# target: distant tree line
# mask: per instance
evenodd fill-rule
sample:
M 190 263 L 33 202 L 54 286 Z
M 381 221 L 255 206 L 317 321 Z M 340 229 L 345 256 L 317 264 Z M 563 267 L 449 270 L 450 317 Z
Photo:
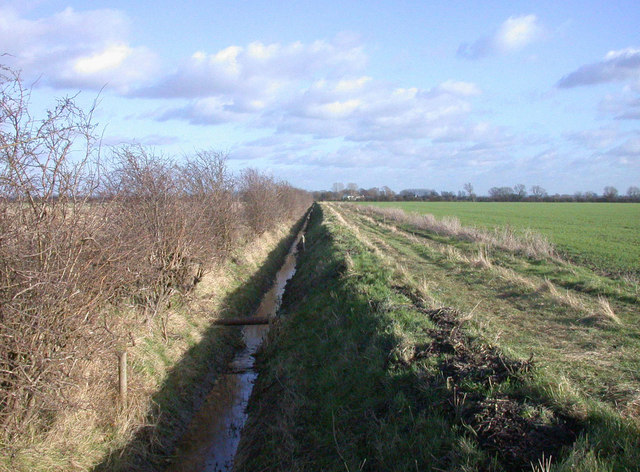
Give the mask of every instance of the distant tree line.
M 490 188 L 487 195 L 477 195 L 472 184 L 467 182 L 458 192 L 444 190 L 438 191 L 426 188 L 411 188 L 402 190 L 397 193 L 386 186 L 366 189 L 360 188 L 354 183 L 343 184 L 339 182 L 333 184 L 331 190 L 313 192 L 315 199 L 335 201 L 341 200 L 380 201 L 471 201 L 540 202 L 640 202 L 640 187 L 631 185 L 623 195 L 614 186 L 605 186 L 601 194 L 592 191 L 578 192 L 571 194 L 549 194 L 541 185 L 533 185 L 529 189 L 523 184 Z

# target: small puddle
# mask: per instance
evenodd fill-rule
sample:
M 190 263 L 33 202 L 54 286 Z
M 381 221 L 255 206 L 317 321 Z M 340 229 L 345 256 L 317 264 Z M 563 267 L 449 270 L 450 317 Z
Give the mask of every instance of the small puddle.
M 235 357 L 225 373 L 220 374 L 203 406 L 194 417 L 188 429 L 179 444 L 177 456 L 166 472 L 223 472 L 232 470 L 234 457 L 240 440 L 241 431 L 247 418 L 246 409 L 257 375 L 253 368 L 255 359 L 254 355 L 262 343 L 268 330 L 268 325 L 247 325 L 242 328 L 242 335 L 245 346 Z M 287 281 L 295 274 L 297 248 L 306 228 L 306 221 L 290 249 L 272 287 L 263 297 L 255 316 L 273 317 L 279 308 Z

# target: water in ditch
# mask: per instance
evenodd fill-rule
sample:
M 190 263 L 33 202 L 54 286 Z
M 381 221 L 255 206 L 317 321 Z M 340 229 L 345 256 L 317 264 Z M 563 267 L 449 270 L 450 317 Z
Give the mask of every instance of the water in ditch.
M 232 470 L 233 461 L 240 439 L 241 430 L 247 418 L 246 408 L 257 374 L 254 369 L 254 354 L 261 345 L 268 330 L 268 325 L 247 325 L 242 328 L 242 335 L 245 346 L 235 357 L 225 373 L 220 375 L 201 409 L 195 416 L 179 446 L 177 456 L 167 472 L 223 472 Z M 283 265 L 278 272 L 273 286 L 263 297 L 255 316 L 273 317 L 279 308 L 286 284 L 295 272 L 297 246 L 303 236 L 305 225 L 290 248 Z

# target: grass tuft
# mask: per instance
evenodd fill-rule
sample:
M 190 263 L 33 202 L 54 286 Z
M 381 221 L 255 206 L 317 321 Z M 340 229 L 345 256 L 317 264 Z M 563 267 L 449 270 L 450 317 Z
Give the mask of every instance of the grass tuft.
M 619 318 L 614 311 L 609 302 L 605 297 L 599 295 L 598 300 L 598 304 L 600 309 L 598 313 L 603 316 L 607 319 L 616 323 L 617 324 L 622 324 Z

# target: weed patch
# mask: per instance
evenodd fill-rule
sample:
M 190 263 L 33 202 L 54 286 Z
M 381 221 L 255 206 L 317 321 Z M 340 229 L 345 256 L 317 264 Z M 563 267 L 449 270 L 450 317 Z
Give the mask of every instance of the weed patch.
M 438 366 L 439 375 L 432 377 L 430 385 L 448 395 L 448 411 L 454 423 L 465 426 L 482 449 L 502 464 L 506 470 L 530 470 L 530 465 L 545 456 L 561 457 L 563 447 L 570 446 L 575 440 L 579 431 L 578 422 L 555 412 L 542 402 L 527 398 L 520 390 L 534 367 L 533 359 L 523 360 L 514 360 L 507 357 L 495 347 L 477 343 L 464 334 L 458 313 L 448 308 L 425 312 L 435 322 L 436 328 L 430 332 L 433 340 L 424 350 L 418 351 L 416 358 L 428 355 L 444 355 Z

